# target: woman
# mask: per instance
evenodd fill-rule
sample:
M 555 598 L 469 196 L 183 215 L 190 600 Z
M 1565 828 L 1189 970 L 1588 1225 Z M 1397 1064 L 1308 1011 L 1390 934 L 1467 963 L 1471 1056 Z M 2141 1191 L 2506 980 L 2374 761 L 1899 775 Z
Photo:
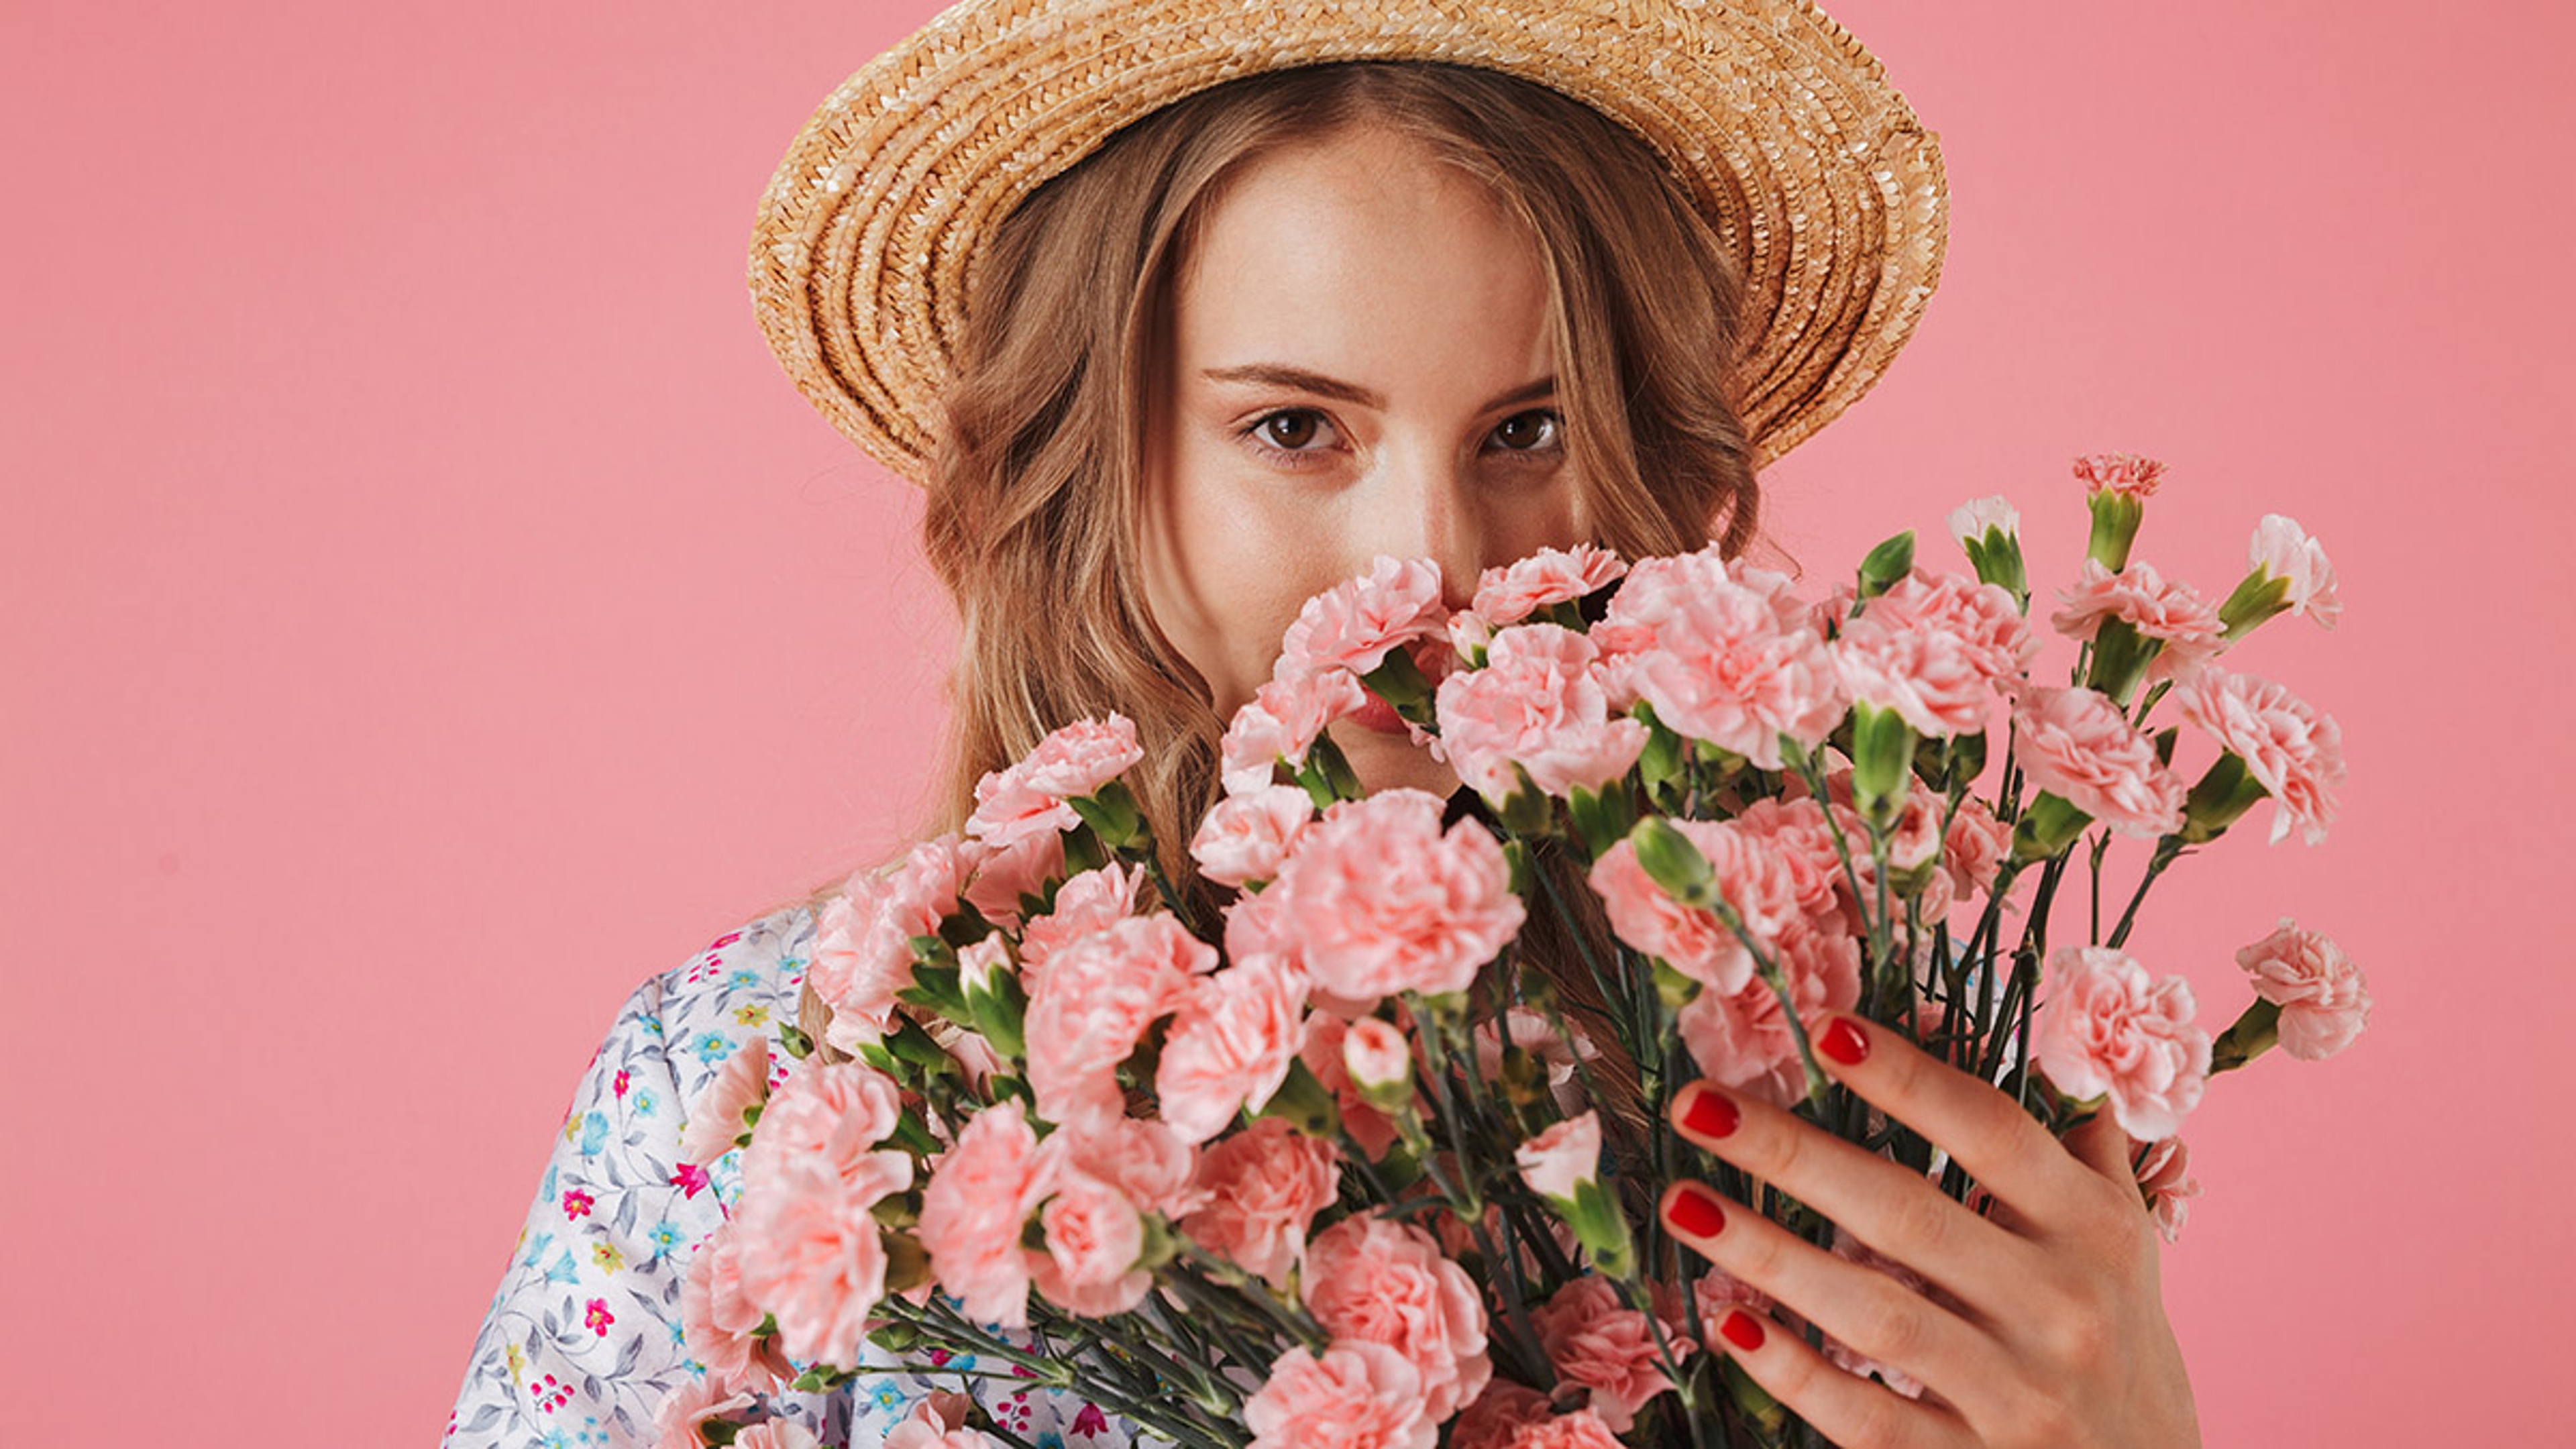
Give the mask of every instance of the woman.
M 1482 567 L 1587 538 L 1631 556 L 1754 544 L 1758 469 L 1867 388 L 1938 275 L 1938 156 L 1855 42 L 1802 6 L 1605 6 L 1613 43 L 1564 41 L 1567 6 L 1489 14 L 1433 45 L 1418 36 L 1438 15 L 1232 16 L 1150 5 L 1120 15 L 1177 54 L 1235 56 L 1233 72 L 1137 83 L 1104 115 L 1113 87 L 1063 56 L 1105 35 L 1097 5 L 1036 6 L 1057 24 L 994 37 L 1004 6 L 954 10 L 835 94 L 782 165 L 754 245 L 755 284 L 774 345 L 811 398 L 872 453 L 929 486 L 924 537 L 963 621 L 945 829 L 963 822 L 975 783 L 1067 719 L 1119 709 L 1159 748 L 1129 776 L 1185 889 L 1204 891 L 1180 846 L 1214 793 L 1217 736 L 1262 679 L 1301 600 L 1388 555 L 1433 557 L 1462 598 Z M 2128 1173 L 2128 1141 L 2103 1117 L 2061 1146 L 1998 1092 L 1866 1027 L 1840 1079 L 1954 1154 L 2009 1207 L 1980 1218 L 1901 1169 L 1760 1103 L 1684 1093 L 1682 1127 L 1705 1147 L 1812 1204 L 1949 1293 L 1953 1309 L 1673 1182 L 1660 1205 L 1685 1243 L 1928 1393 L 1913 1398 L 1832 1365 L 1787 1331 L 1711 1341 L 1788 1406 L 1840 1444 L 2196 1444 L 2190 1389 L 2158 1296 L 2156 1239 Z M 764 916 L 636 992 L 587 1076 L 473 1360 L 451 1443 L 642 1443 L 665 1391 L 696 1382 L 678 1326 L 727 1285 L 686 1279 L 689 1246 L 713 1228 L 732 1185 L 722 1145 L 687 1140 L 678 1110 L 750 1034 L 820 1007 L 800 986 L 823 892 Z M 1877 96 L 1892 143 L 1849 171 L 1825 160 L 1799 208 L 1753 189 L 1712 207 L 1717 160 L 1676 166 L 1639 138 L 1637 101 L 1670 71 L 1656 37 L 1697 45 L 1717 69 Z M 997 213 L 975 245 L 946 248 L 889 155 L 851 157 L 875 106 L 938 112 L 922 95 L 972 96 L 953 154 L 1025 109 L 922 67 L 964 54 L 991 76 L 1092 75 L 1092 108 L 1051 97 L 1098 143 Z M 837 1395 L 779 1394 L 777 1407 L 833 1443 L 876 1444 L 936 1382 L 888 1371 Z M 972 1381 L 1004 1427 L 1038 1445 L 1128 1443 L 1127 1428 L 1072 1395 Z M 1390 718 L 1333 727 L 1364 783 L 1451 791 L 1457 783 Z M 1931 182 L 1926 210 L 1809 221 L 1844 183 L 1898 154 Z M 1765 216 L 1799 223 L 1810 276 L 1747 240 Z M 1438 53 L 1381 62 L 1390 31 Z M 950 356 L 935 393 L 924 386 L 932 337 Z M 1747 129 L 1821 124 L 1812 113 L 1743 121 Z M 1794 30 L 1815 46 L 1791 55 L 1761 48 Z M 1549 87 L 1617 95 L 1588 106 Z

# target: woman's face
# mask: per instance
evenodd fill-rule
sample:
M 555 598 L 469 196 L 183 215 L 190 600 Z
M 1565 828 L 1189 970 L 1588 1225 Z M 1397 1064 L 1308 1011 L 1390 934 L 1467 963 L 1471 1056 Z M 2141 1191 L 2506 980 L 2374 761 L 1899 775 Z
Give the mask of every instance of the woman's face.
M 1305 598 L 1366 570 L 1378 553 L 1437 560 L 1453 605 L 1464 605 L 1483 568 L 1579 539 L 1575 482 L 1554 400 L 1549 297 L 1536 237 L 1471 179 L 1438 165 L 1416 143 L 1377 130 L 1352 130 L 1328 141 L 1268 155 L 1242 171 L 1208 216 L 1201 243 L 1176 280 L 1169 366 L 1148 429 L 1148 599 L 1158 623 L 1212 687 L 1219 710 L 1229 715 L 1269 678 L 1283 635 Z M 1447 793 L 1455 777 L 1404 738 L 1345 719 L 1331 733 L 1371 789 L 1407 784 Z

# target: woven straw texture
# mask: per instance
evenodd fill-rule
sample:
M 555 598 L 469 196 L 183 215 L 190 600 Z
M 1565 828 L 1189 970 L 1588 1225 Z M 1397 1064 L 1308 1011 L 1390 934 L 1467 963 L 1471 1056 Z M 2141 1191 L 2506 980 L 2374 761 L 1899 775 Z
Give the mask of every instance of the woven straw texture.
M 1748 345 L 1734 387 L 1759 467 L 1783 455 L 1867 391 L 1909 337 L 1938 279 L 1946 237 L 1946 189 L 1938 145 L 1860 42 L 1805 0 L 1550 0 L 1503 4 L 1419 0 L 964 0 L 849 78 L 808 118 L 761 197 L 750 251 L 749 284 L 764 335 L 797 387 L 837 428 L 901 477 L 927 482 L 938 395 L 960 346 L 979 238 L 1029 191 L 1084 157 L 1120 127 L 1179 97 L 1258 71 L 1353 59 L 1423 59 L 1499 70 L 1557 89 L 1623 122 L 1666 160 L 1732 255 L 1744 281 Z

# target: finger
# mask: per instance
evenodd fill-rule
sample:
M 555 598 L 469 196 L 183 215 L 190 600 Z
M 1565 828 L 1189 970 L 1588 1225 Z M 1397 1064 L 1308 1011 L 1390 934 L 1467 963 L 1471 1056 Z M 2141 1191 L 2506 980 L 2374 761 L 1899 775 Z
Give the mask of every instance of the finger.
M 1929 1055 L 1896 1033 L 1848 1013 L 1834 1012 L 1806 1023 L 1821 1066 L 1855 1093 L 1943 1149 L 1994 1196 L 2014 1206 L 2023 1221 L 2056 1222 L 2082 1212 L 2100 1189 L 2050 1132 L 1992 1084 Z
M 2066 1133 L 2062 1140 L 2067 1150 L 2080 1162 L 2113 1181 L 2126 1186 L 2136 1181 L 2132 1164 L 2136 1144 L 2107 1112 L 2096 1112 Z
M 1797 1334 L 1742 1307 L 1730 1307 L 1711 1328 L 1710 1345 L 1731 1357 L 1756 1384 L 1835 1444 L 1849 1446 L 1920 1445 L 1938 1449 L 1979 1443 L 1963 1419 L 1943 1407 L 1906 1398 L 1880 1383 L 1853 1374 L 1832 1363 Z
M 1827 1252 L 1696 1182 L 1668 1184 L 1658 1210 L 1677 1239 L 1732 1277 L 1768 1295 L 1853 1351 L 1898 1369 L 1929 1386 L 1971 1415 L 2010 1407 L 1988 1403 L 2016 1379 L 2000 1345 L 1979 1328 L 1886 1273 Z M 1916 1442 L 1905 1438 L 1853 1440 L 1834 1434 L 1836 1443 Z M 1839 1394 L 1839 1385 L 1802 1384 L 1809 1393 Z M 1875 1415 L 1895 1412 L 1887 1407 L 1868 1410 Z
M 2002 1321 L 2027 1296 L 2027 1285 L 2045 1266 L 2038 1246 L 1949 1197 L 1922 1174 L 1823 1130 L 1795 1114 L 1700 1080 L 1677 1092 L 1671 1115 L 1682 1136 L 1812 1207 L 1877 1251 L 1914 1269 L 1987 1320 Z

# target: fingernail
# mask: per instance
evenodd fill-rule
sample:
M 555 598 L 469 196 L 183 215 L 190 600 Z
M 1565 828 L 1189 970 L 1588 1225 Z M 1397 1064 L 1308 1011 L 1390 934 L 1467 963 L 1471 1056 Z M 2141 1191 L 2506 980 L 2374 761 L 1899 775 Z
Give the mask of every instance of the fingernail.
M 1748 1352 L 1760 1349 L 1765 1341 L 1765 1334 L 1759 1321 L 1742 1309 L 1732 1309 L 1723 1321 L 1720 1331 L 1727 1340 L 1738 1348 Z
M 1704 1087 L 1695 1089 L 1683 1115 L 1683 1126 L 1704 1137 L 1725 1137 L 1737 1129 L 1741 1114 L 1735 1103 L 1723 1093 Z
M 1828 1057 L 1843 1065 L 1854 1065 L 1864 1061 L 1868 1053 L 1868 1043 L 1866 1037 L 1848 1017 L 1835 1016 L 1827 1027 L 1820 1041 L 1821 1048 Z
M 1725 1227 L 1726 1217 L 1715 1196 L 1692 1184 L 1684 1184 L 1672 1197 L 1667 1208 L 1667 1221 L 1682 1231 L 1698 1238 L 1714 1237 Z

